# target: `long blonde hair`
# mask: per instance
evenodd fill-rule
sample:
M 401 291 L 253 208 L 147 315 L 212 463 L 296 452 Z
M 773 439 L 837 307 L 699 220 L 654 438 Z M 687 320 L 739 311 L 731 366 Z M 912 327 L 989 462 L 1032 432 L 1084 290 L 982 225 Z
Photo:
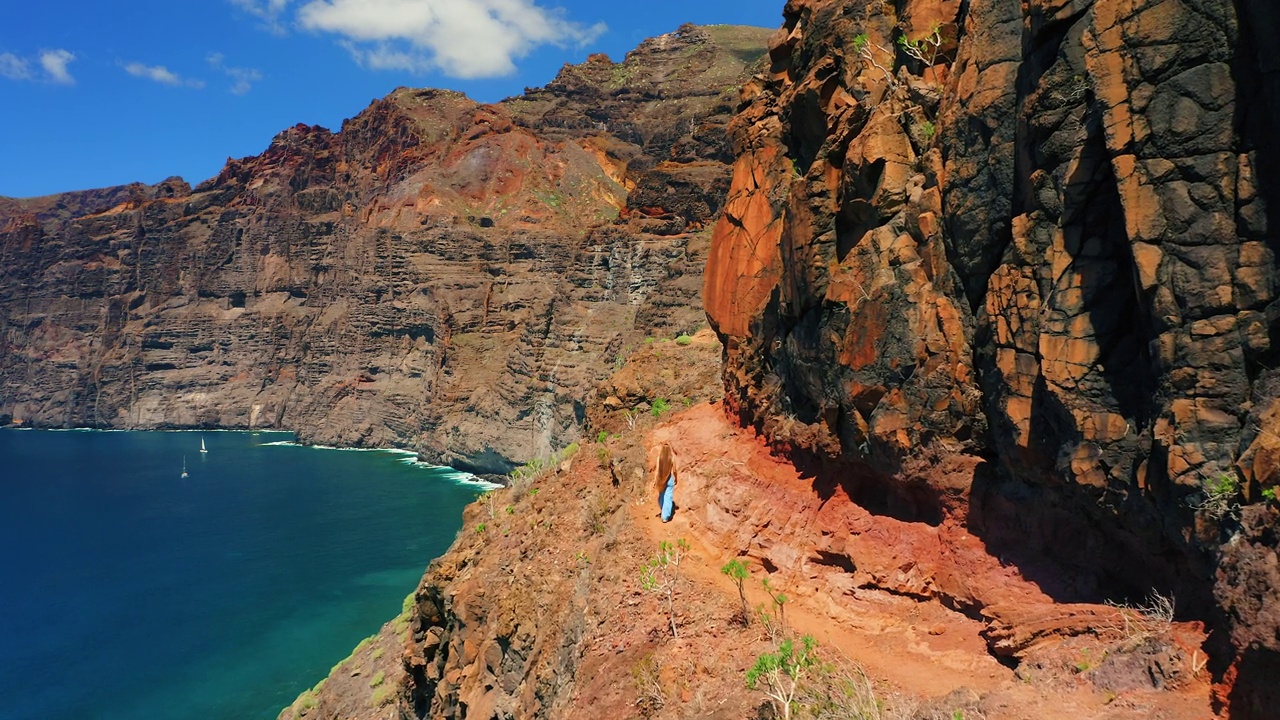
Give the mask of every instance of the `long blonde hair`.
M 673 451 L 668 443 L 663 443 L 660 450 L 655 476 L 655 488 L 660 494 L 665 488 L 668 477 L 675 475 L 678 484 L 678 470 Z

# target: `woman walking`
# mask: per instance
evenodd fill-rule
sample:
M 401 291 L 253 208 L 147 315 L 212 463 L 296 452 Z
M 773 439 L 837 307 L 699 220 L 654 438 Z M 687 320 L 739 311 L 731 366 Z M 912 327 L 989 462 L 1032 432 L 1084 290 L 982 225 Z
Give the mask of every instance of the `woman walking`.
M 664 443 L 661 447 L 655 475 L 655 488 L 658 492 L 658 499 L 661 517 L 664 522 L 669 522 L 672 518 L 674 511 L 674 491 L 677 481 L 678 472 L 673 452 L 668 444 Z

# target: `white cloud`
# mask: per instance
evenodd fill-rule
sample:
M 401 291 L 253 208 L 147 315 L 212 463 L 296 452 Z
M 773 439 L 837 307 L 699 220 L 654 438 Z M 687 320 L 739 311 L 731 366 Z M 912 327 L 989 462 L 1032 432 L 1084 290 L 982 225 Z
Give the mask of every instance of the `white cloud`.
M 249 92 L 252 88 L 253 83 L 261 80 L 263 76 L 259 70 L 251 68 L 244 68 L 228 66 L 224 64 L 225 56 L 221 53 L 210 53 L 206 59 L 211 67 L 222 72 L 232 80 L 230 92 L 237 95 L 243 95 Z
M 292 0 L 230 0 L 231 4 L 245 12 L 259 19 L 265 28 L 276 34 L 284 34 L 285 26 L 281 20 L 283 13 Z
M 39 55 L 39 63 L 46 73 L 50 81 L 59 84 L 74 84 L 75 80 L 69 73 L 67 67 L 76 58 L 74 54 L 64 49 L 42 50 Z
M 11 53 L 2 53 L 0 56 L 0 76 L 11 79 L 18 80 L 28 80 L 32 78 L 30 68 L 30 64 L 28 60 L 21 58 Z
M 298 23 L 305 29 L 334 33 L 345 38 L 341 43 L 363 67 L 423 72 L 434 69 L 459 78 L 494 77 L 515 71 L 514 61 L 547 44 L 562 46 L 588 44 L 606 30 L 602 22 L 589 27 L 565 19 L 562 11 L 545 9 L 528 0 L 310 0 L 296 11 Z M 270 4 L 285 5 L 289 0 L 268 0 Z M 256 0 L 232 0 L 238 4 Z
M 182 86 L 197 88 L 203 88 L 205 84 L 203 80 L 184 78 L 162 66 L 149 66 L 140 62 L 132 62 L 122 66 L 125 71 L 131 75 L 151 80 L 163 84 L 177 87 Z

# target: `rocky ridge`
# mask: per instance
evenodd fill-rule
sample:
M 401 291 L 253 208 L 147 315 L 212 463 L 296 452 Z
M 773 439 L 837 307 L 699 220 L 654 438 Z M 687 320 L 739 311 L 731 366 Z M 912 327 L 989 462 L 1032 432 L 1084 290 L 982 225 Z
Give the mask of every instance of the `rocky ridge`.
M 1231 681 L 1231 717 L 1266 717 L 1276 698 L 1265 678 L 1280 670 L 1280 644 L 1269 608 L 1277 603 L 1274 487 L 1280 482 L 1276 427 L 1280 308 L 1273 204 L 1279 146 L 1268 130 L 1277 110 L 1276 69 L 1263 48 L 1280 15 L 1261 2 L 926 0 L 873 3 L 790 0 L 770 51 L 772 67 L 748 87 L 750 101 L 731 126 L 738 160 L 724 216 L 715 229 L 704 295 L 709 317 L 726 344 L 726 398 L 735 413 L 815 475 L 815 488 L 837 487 L 879 514 L 930 524 L 961 523 L 1033 576 L 1059 601 L 1139 599 L 1153 592 L 1176 596 L 1179 615 L 1209 622 L 1214 669 Z
M 740 85 L 764 50 L 764 29 L 687 26 L 644 43 L 618 64 L 601 55 L 565 69 L 547 86 L 491 106 L 448 91 L 398 89 L 333 131 L 302 125 L 281 132 L 262 155 L 227 162 L 220 175 L 192 189 L 180 179 L 24 200 L 0 199 L 0 419 L 29 426 L 289 428 L 304 442 L 417 448 L 426 458 L 476 472 L 501 473 L 577 438 L 588 388 L 610 370 L 623 350 L 651 335 L 673 336 L 705 323 L 698 300 L 710 231 L 729 179 L 726 127 Z

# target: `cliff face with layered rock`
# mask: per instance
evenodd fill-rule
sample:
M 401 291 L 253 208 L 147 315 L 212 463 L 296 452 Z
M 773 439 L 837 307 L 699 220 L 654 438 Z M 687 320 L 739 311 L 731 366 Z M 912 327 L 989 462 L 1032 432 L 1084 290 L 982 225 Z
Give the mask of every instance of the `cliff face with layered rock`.
M 229 161 L 219 176 L 193 188 L 179 180 L 24 200 L 0 199 L 0 418 L 30 426 L 290 428 L 305 442 L 418 448 L 425 456 L 479 472 L 502 472 L 576 438 L 588 388 L 611 369 L 619 355 L 648 335 L 672 336 L 705 323 L 698 301 L 710 230 L 728 184 L 730 153 L 725 130 L 742 82 L 763 52 L 767 31 L 753 28 L 689 26 L 643 43 L 620 64 L 600 55 L 564 69 L 550 85 L 490 106 L 447 91 L 399 89 L 344 123 L 340 132 L 300 125 L 280 133 L 262 155 Z
M 749 102 L 731 126 L 737 161 L 724 216 L 715 229 L 704 295 L 708 314 L 726 345 L 725 387 L 732 410 L 814 473 L 816 486 L 839 486 L 874 511 L 908 520 L 967 523 L 993 549 L 1043 576 L 1059 600 L 1139 598 L 1153 590 L 1176 596 L 1179 613 L 1211 622 L 1216 669 L 1254 682 L 1236 683 L 1232 717 L 1263 717 L 1271 702 L 1257 679 L 1280 669 L 1280 641 L 1270 614 L 1277 601 L 1274 487 L 1280 483 L 1277 426 L 1280 319 L 1275 208 L 1280 150 L 1273 131 L 1279 97 L 1275 60 L 1264 46 L 1280 22 L 1276 9 L 1262 2 L 911 0 L 887 3 L 790 0 L 770 47 L 771 69 L 748 85 Z

